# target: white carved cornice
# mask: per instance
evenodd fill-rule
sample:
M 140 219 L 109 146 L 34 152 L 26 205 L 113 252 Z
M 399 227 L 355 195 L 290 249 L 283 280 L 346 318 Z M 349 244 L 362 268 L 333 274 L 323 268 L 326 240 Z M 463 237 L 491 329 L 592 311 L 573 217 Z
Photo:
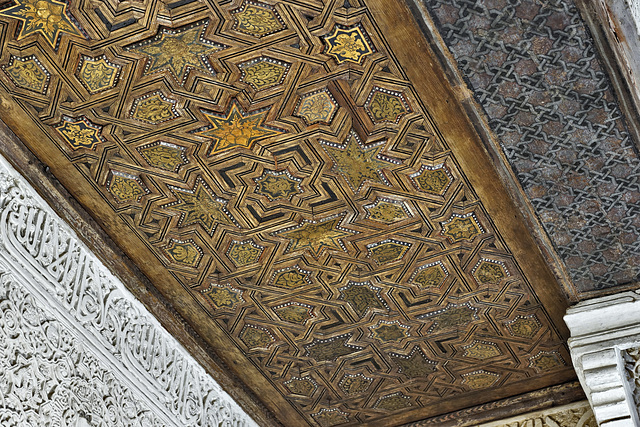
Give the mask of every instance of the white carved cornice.
M 635 292 L 625 292 L 615 295 L 582 302 L 568 309 L 565 320 L 571 332 L 569 344 L 574 366 L 600 426 L 613 427 L 639 426 L 640 422 L 636 400 L 634 399 L 636 363 L 635 356 L 640 345 L 640 295 Z
M 79 240 L 72 230 L 60 220 L 18 173 L 0 157 L 0 345 L 0 425 L 77 426 L 89 425 L 96 426 L 257 426 L 254 422 L 221 388 Z

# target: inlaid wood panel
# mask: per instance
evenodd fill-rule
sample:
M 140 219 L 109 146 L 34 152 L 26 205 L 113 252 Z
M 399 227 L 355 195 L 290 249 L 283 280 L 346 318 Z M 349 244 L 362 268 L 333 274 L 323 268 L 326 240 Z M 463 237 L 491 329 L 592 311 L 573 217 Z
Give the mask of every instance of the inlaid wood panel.
M 0 81 L 9 124 L 87 208 L 193 326 L 286 425 L 394 424 L 439 414 L 559 382 L 573 376 L 559 321 L 563 303 L 545 271 L 535 272 L 539 253 L 517 240 L 518 218 L 497 222 L 493 201 L 507 196 L 476 189 L 480 175 L 467 158 L 484 156 L 482 149 L 465 154 L 439 106 L 455 99 L 429 99 L 410 77 L 420 65 L 403 63 L 389 45 L 389 16 L 376 19 L 381 3 L 360 1 L 177 1 L 82 1 L 69 4 L 52 0 L 18 0 L 1 8 L 2 42 Z M 486 180 L 497 181 L 488 162 Z

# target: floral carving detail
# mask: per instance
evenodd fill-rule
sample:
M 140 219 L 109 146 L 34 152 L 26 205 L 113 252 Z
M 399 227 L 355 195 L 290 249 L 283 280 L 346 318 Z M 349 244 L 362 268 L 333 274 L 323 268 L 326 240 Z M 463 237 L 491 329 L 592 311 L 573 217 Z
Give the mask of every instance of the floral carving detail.
M 111 170 L 109 174 L 106 185 L 109 192 L 113 195 L 117 202 L 121 203 L 126 202 L 139 202 L 142 197 L 150 192 L 138 176 L 132 175 L 123 172 Z
M 347 342 L 351 336 L 351 334 L 346 334 L 337 337 L 326 339 L 314 339 L 312 343 L 304 346 L 308 356 L 318 362 L 329 361 L 334 361 L 339 357 L 353 353 L 362 349 L 362 347 L 347 344 Z
M 398 123 L 402 117 L 411 111 L 411 110 L 402 93 L 388 90 L 378 87 L 374 87 L 370 93 L 365 104 L 365 109 L 371 118 L 375 123 L 387 122 Z
M 325 41 L 328 45 L 327 54 L 333 56 L 339 64 L 346 62 L 350 62 L 359 64 L 364 57 L 373 53 L 373 49 L 364 31 L 358 26 L 347 28 L 343 28 L 339 26 L 335 26 L 332 33 L 325 37 Z
M 441 195 L 447 190 L 453 181 L 453 177 L 444 164 L 434 166 L 429 166 L 423 165 L 418 172 L 410 175 L 410 177 L 418 189 L 425 192 Z
M 516 337 L 529 339 L 534 337 L 542 327 L 540 323 L 535 314 L 533 314 L 526 316 L 518 316 L 512 320 L 505 323 L 508 329 L 510 334 Z
M 463 374 L 463 379 L 462 383 L 468 387 L 473 390 L 484 389 L 493 386 L 497 382 L 500 377 L 500 375 L 482 370 L 481 370 L 466 374 Z
M 329 91 L 325 88 L 320 90 L 308 93 L 301 96 L 295 110 L 295 115 L 303 118 L 308 125 L 319 123 L 329 124 L 338 109 L 338 106 L 336 101 Z
M 325 141 L 320 141 L 323 147 L 332 158 L 334 162 L 334 169 L 344 178 L 351 189 L 356 193 L 362 189 L 366 181 L 390 185 L 384 174 L 383 169 L 388 167 L 392 164 L 399 164 L 399 162 L 381 154 L 381 151 L 384 147 L 384 142 L 380 142 L 365 146 L 353 129 L 347 137 L 343 146 Z
M 454 214 L 446 221 L 442 223 L 442 234 L 448 237 L 453 243 L 465 240 L 471 240 L 476 236 L 484 233 L 484 230 L 473 213 L 462 215 Z
M 112 367 L 100 360 L 87 349 L 84 340 L 79 340 L 65 323 L 47 314 L 39 308 L 41 304 L 10 276 L 2 271 L 1 278 L 0 304 L 2 308 L 0 319 L 0 340 L 2 344 L 0 366 L 3 374 L 0 378 L 0 386 L 4 390 L 3 397 L 2 419 L 4 425 L 23 426 L 42 426 L 53 427 L 61 425 L 55 421 L 68 420 L 73 425 L 88 425 L 87 418 L 101 426 L 116 421 L 123 425 L 144 425 L 159 427 L 164 424 L 153 412 L 152 407 L 111 372 Z M 135 411 L 128 410 L 132 404 L 136 407 Z M 48 395 L 42 396 L 42 390 L 47 390 Z
M 208 56 L 226 47 L 203 38 L 206 30 L 207 22 L 193 25 L 176 30 L 172 29 L 163 29 L 153 38 L 130 46 L 126 49 L 146 57 L 145 74 L 163 71 L 168 71 L 183 86 L 191 69 L 198 69 L 213 75 L 214 71 L 209 61 Z
M 345 374 L 339 383 L 340 388 L 347 394 L 350 395 L 358 394 L 366 392 L 374 380 L 361 374 Z
M 386 309 L 388 308 L 385 302 L 381 299 L 380 294 L 381 288 L 376 287 L 367 282 L 357 283 L 359 282 L 349 282 L 346 286 L 339 289 L 341 293 L 341 298 L 349 303 L 349 304 L 360 317 L 363 317 L 367 310 L 372 309 Z
M 324 408 L 317 413 L 312 414 L 313 417 L 321 427 L 331 427 L 349 422 L 348 414 L 339 410 L 335 408 L 329 409 Z
M 409 356 L 397 354 L 391 354 L 394 362 L 398 367 L 400 372 L 411 379 L 416 378 L 423 378 L 436 371 L 437 364 L 426 357 L 422 351 L 418 346 L 415 345 Z
M 122 66 L 109 62 L 105 55 L 95 58 L 84 56 L 81 59 L 76 74 L 79 80 L 90 93 L 97 93 L 108 89 L 115 86 Z
M 223 286 L 213 284 L 207 289 L 200 292 L 206 297 L 207 301 L 213 305 L 215 309 L 233 309 L 239 304 L 244 302 L 241 290 L 234 288 L 229 285 Z
M 347 251 L 341 239 L 348 237 L 356 232 L 342 227 L 339 225 L 342 220 L 341 216 L 331 216 L 318 221 L 314 221 L 304 220 L 302 224 L 274 233 L 276 235 L 290 241 L 286 249 L 286 253 L 292 252 L 301 249 L 309 251 L 314 258 L 318 259 L 323 250 L 330 250 Z
M 273 7 L 265 4 L 251 1 L 245 1 L 241 7 L 231 12 L 234 18 L 234 27 L 237 31 L 257 37 L 262 37 L 284 29 L 285 25 L 280 17 Z
M 302 324 L 312 317 L 314 317 L 313 312 L 313 306 L 301 303 L 295 302 L 290 302 L 272 308 L 279 318 L 283 320 L 288 322 Z
M 380 242 L 367 245 L 369 256 L 379 265 L 400 260 L 404 256 L 411 246 L 410 243 L 403 242 L 392 239 L 388 239 Z
M 241 64 L 239 66 L 242 75 L 240 80 L 250 85 L 256 90 L 262 90 L 282 83 L 290 67 L 290 64 L 267 57 L 260 57 Z
M 17 38 L 18 42 L 32 34 L 39 33 L 44 36 L 45 40 L 56 50 L 58 41 L 63 33 L 84 38 L 76 21 L 71 19 L 67 7 L 66 3 L 54 0 L 16 0 L 15 5 L 6 9 L 0 11 L 0 16 L 21 20 L 20 33 Z
M 417 284 L 422 288 L 428 288 L 440 286 L 448 275 L 448 272 L 445 266 L 439 260 L 437 262 L 425 265 L 415 270 L 410 280 L 411 283 Z
M 464 347 L 465 351 L 463 356 L 473 358 L 480 360 L 485 360 L 493 358 L 501 355 L 502 354 L 496 344 L 488 342 L 480 341 L 475 341 L 469 345 Z
M 303 270 L 296 266 L 288 268 L 282 269 L 275 272 L 270 283 L 273 286 L 285 289 L 295 289 L 312 284 L 308 278 L 311 273 Z
M 406 408 L 412 406 L 411 399 L 407 396 L 403 395 L 403 393 L 400 392 L 385 396 L 379 399 L 374 406 L 374 408 L 381 409 L 389 411 L 395 411 Z
M 208 155 L 211 156 L 239 147 L 247 149 L 251 149 L 256 142 L 261 139 L 282 134 L 282 131 L 262 125 L 268 112 L 266 111 L 258 111 L 250 113 L 246 113 L 240 110 L 234 101 L 226 116 L 221 116 L 202 112 L 211 125 L 211 128 L 206 128 L 196 133 L 198 135 L 213 139 L 214 142 L 209 149 Z
M 157 168 L 173 172 L 177 172 L 180 166 L 187 164 L 188 160 L 185 154 L 186 148 L 172 143 L 162 141 L 158 141 L 153 143 L 144 145 L 137 148 L 138 151 L 149 165 Z
M 479 284 L 484 285 L 493 284 L 497 284 L 505 277 L 509 276 L 509 272 L 503 262 L 482 258 L 472 271 L 473 276 L 475 277 Z
M 409 336 L 408 330 L 411 328 L 397 321 L 389 322 L 380 320 L 376 326 L 370 326 L 371 333 L 371 337 L 378 340 L 383 343 L 400 341 L 402 339 Z
M 84 116 L 82 116 L 76 119 L 69 117 L 63 115 L 63 119 L 59 124 L 54 127 L 68 144 L 75 150 L 82 148 L 93 150 L 100 143 L 105 141 L 101 134 L 102 127 L 93 123 Z
M 534 368 L 537 371 L 546 373 L 557 369 L 565 366 L 566 365 L 563 359 L 560 354 L 556 351 L 541 351 L 529 360 L 530 362 L 529 366 Z
M 237 225 L 234 219 L 226 208 L 227 201 L 219 198 L 212 195 L 209 188 L 199 176 L 194 185 L 193 189 L 185 189 L 171 186 L 167 186 L 177 200 L 161 207 L 166 208 L 179 212 L 180 216 L 178 222 L 178 227 L 183 227 L 194 224 L 199 224 L 212 236 L 218 224 L 231 225 Z
M 202 250 L 194 241 L 190 239 L 185 241 L 171 239 L 169 245 L 164 250 L 167 255 L 173 262 L 195 268 L 199 263 L 200 259 L 203 255 Z
M 22 58 L 11 55 L 9 62 L 5 65 L 1 65 L 4 71 L 14 83 L 18 87 L 38 93 L 45 94 L 49 84 L 50 78 L 50 73 L 34 55 L 29 56 Z
M 262 176 L 254 180 L 256 184 L 255 192 L 266 196 L 269 200 L 274 201 L 279 199 L 286 200 L 290 200 L 294 195 L 302 193 L 302 190 L 300 186 L 302 179 L 294 177 L 287 171 L 283 171 L 279 172 L 275 171 L 265 170 L 262 175 Z
M 251 240 L 240 242 L 233 240 L 226 254 L 237 267 L 242 267 L 248 265 L 255 264 L 259 259 L 264 249 L 264 247 L 258 245 Z
M 366 218 L 377 221 L 389 224 L 411 217 L 410 213 L 403 202 L 387 198 L 376 198 L 376 201 L 372 204 L 363 206 L 367 213 Z
M 71 229 L 24 183 L 23 178 L 0 159 L 0 209 L 5 233 L 0 233 L 0 301 L 0 353 L 0 387 L 3 391 L 2 425 L 55 427 L 63 424 L 76 426 L 121 425 L 158 427 L 191 425 L 200 427 L 225 424 L 254 426 L 253 421 L 232 401 L 200 366 L 82 243 Z M 22 279 L 27 265 L 30 272 L 29 280 Z M 9 252 L 13 261 L 6 262 Z
M 289 380 L 284 383 L 284 384 L 291 393 L 300 395 L 310 397 L 317 388 L 318 387 L 315 381 L 308 377 L 301 378 L 297 377 L 294 377 Z
M 134 102 L 130 114 L 131 118 L 150 124 L 159 124 L 178 117 L 179 116 L 175 108 L 176 101 L 168 98 L 159 92 L 155 92 L 136 99 Z
M 465 326 L 478 319 L 477 313 L 479 309 L 472 307 L 470 303 L 456 304 L 450 303 L 443 309 L 430 313 L 419 316 L 419 318 L 432 320 L 434 324 L 429 330 L 429 332 L 439 332 L 443 330 Z
M 265 349 L 271 346 L 271 345 L 275 340 L 269 331 L 264 328 L 258 326 L 250 325 L 246 325 L 243 329 L 240 335 L 240 338 L 245 344 L 249 349 L 253 349 L 260 348 Z

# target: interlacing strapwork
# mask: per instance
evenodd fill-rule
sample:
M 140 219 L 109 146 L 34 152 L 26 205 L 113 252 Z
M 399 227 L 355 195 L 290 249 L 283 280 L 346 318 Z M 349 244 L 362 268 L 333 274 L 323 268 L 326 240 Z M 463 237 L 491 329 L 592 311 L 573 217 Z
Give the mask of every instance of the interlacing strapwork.
M 98 1 L 94 10 L 87 4 L 40 0 L 35 7 L 26 1 L 0 11 L 8 35 L 0 60 L 0 84 L 51 139 L 43 142 L 57 148 L 85 181 L 82 185 L 111 210 L 108 214 L 143 245 L 145 264 L 164 269 L 201 306 L 201 320 L 220 330 L 274 390 L 311 424 L 361 423 L 524 380 L 537 375 L 567 369 L 568 354 L 548 316 L 443 137 L 379 31 L 365 2 L 280 1 L 180 2 L 171 3 Z M 24 11 L 46 4 L 53 22 L 29 31 L 36 17 Z

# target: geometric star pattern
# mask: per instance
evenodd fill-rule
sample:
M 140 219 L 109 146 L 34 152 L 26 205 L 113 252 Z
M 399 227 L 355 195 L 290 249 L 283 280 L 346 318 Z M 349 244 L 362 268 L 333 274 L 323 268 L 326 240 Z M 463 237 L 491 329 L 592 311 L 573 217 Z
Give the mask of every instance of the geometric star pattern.
M 199 177 L 191 191 L 175 187 L 168 187 L 177 200 L 161 207 L 167 208 L 180 213 L 180 217 L 178 221 L 178 227 L 180 228 L 195 224 L 201 225 L 207 233 L 212 234 L 218 224 L 231 225 L 235 225 L 234 219 L 230 215 L 225 206 L 227 202 L 225 200 L 215 197 Z
M 509 207 L 507 193 L 490 194 L 485 188 L 504 189 L 491 166 L 477 169 L 483 146 L 451 130 L 463 125 L 448 114 L 457 97 L 433 98 L 417 83 L 445 84 L 427 65 L 439 63 L 421 49 L 410 53 L 420 64 L 418 82 L 400 51 L 421 45 L 409 19 L 390 27 L 387 14 L 376 14 L 371 5 L 390 7 L 396 0 L 311 1 L 159 2 L 99 2 L 104 21 L 91 7 L 44 0 L 43 7 L 62 19 L 52 27 L 27 30 L 28 16 L 16 17 L 17 5 L 0 10 L 0 21 L 9 36 L 0 39 L 0 79 L 20 117 L 0 109 L 9 124 L 41 158 L 91 215 L 113 225 L 113 239 L 193 328 L 196 334 L 241 378 L 281 424 L 298 426 L 348 424 L 394 425 L 474 406 L 480 394 L 493 397 L 510 387 L 530 392 L 569 379 L 568 353 L 555 323 L 560 318 L 542 305 L 544 298 L 562 298 L 534 266 L 538 256 L 518 247 L 523 227 L 511 213 L 503 210 L 498 221 L 489 208 L 497 200 Z M 397 51 L 398 30 L 413 36 Z
M 276 236 L 290 240 L 286 250 L 288 252 L 293 252 L 302 249 L 308 250 L 314 258 L 318 259 L 322 250 L 347 251 L 342 239 L 350 236 L 356 232 L 339 226 L 343 218 L 339 217 L 330 217 L 317 221 L 304 220 L 300 225 L 278 232 Z
M 209 150 L 208 155 L 213 156 L 237 147 L 241 147 L 247 149 L 251 149 L 256 141 L 282 133 L 281 131 L 263 126 L 268 111 L 259 111 L 251 113 L 245 113 L 239 109 L 237 105 L 233 103 L 227 115 L 223 117 L 203 112 L 206 118 L 210 123 L 212 127 L 198 132 L 195 134 L 215 140 Z
M 223 48 L 223 46 L 202 38 L 207 26 L 202 23 L 175 31 L 167 29 L 161 30 L 158 35 L 151 39 L 128 47 L 128 50 L 146 58 L 145 74 L 168 70 L 177 81 L 183 84 L 190 69 L 196 69 L 213 74 L 213 70 L 207 57 Z
M 362 145 L 359 138 L 355 132 L 351 131 L 343 147 L 338 145 L 323 141 L 323 147 L 329 154 L 333 161 L 335 169 L 339 174 L 343 176 L 350 188 L 357 193 L 364 186 L 365 180 L 374 183 L 387 184 L 387 180 L 383 172 L 383 168 L 389 168 L 389 163 L 393 164 L 397 163 L 381 155 L 380 152 L 384 146 L 381 142 L 367 146 Z
M 22 24 L 17 40 L 21 40 L 35 33 L 41 34 L 50 45 L 55 48 L 59 38 L 63 33 L 84 38 L 76 21 L 71 19 L 67 7 L 67 3 L 61 2 L 54 0 L 17 0 L 15 6 L 0 11 L 0 16 L 21 20 Z

